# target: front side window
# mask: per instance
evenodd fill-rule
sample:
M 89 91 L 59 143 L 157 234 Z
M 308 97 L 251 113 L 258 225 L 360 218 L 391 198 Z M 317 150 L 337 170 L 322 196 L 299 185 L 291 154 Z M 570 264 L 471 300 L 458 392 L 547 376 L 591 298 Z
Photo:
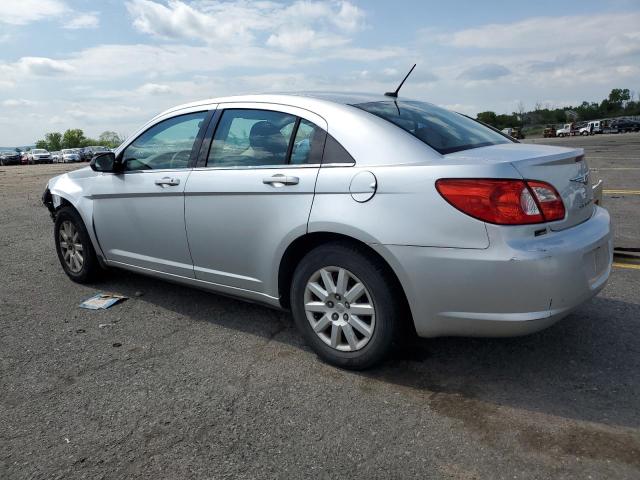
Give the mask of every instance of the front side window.
M 123 151 L 123 157 L 124 169 L 128 171 L 135 170 L 164 169 L 187 168 L 189 164 L 192 149 L 201 126 L 208 112 L 199 112 L 170 118 L 155 125 L 141 135 Z
M 380 101 L 353 105 L 390 122 L 413 135 L 440 153 L 445 154 L 486 146 L 513 142 L 504 136 L 474 120 L 457 113 L 446 110 L 425 102 L 411 101 Z

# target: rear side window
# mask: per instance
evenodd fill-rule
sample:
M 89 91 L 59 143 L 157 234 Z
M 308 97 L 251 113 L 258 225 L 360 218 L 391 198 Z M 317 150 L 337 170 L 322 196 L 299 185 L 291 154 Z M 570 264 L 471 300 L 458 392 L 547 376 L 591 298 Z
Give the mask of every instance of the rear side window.
M 282 165 L 288 163 L 288 151 L 293 131 L 296 125 L 297 117 L 286 113 L 263 110 L 235 109 L 227 109 L 223 113 L 215 132 L 208 158 L 207 165 L 216 167 L 247 166 Z
M 327 134 L 327 137 L 324 150 L 323 160 L 323 164 L 335 164 L 339 163 L 350 164 L 355 164 L 355 160 L 342 145 L 329 134 Z
M 320 164 L 322 161 L 323 152 L 325 144 L 326 132 L 311 122 L 303 119 L 300 119 L 294 141 L 292 147 L 290 164 Z
M 324 130 L 309 121 L 287 113 L 265 110 L 239 109 L 228 109 L 223 112 L 214 134 L 207 162 L 208 167 L 254 167 L 291 164 L 296 165 L 321 163 L 326 134 Z
M 381 101 L 358 104 L 354 106 L 384 119 L 413 135 L 440 153 L 445 154 L 486 146 L 509 143 L 513 142 L 497 132 L 472 119 L 425 102 L 411 101 Z

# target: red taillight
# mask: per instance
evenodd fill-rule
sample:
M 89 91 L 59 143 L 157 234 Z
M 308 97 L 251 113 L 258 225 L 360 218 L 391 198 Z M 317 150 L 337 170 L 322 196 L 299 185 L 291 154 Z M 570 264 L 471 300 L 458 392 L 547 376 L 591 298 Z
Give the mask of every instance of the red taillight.
M 553 186 L 547 183 L 539 181 L 527 180 L 526 183 L 534 194 L 538 204 L 546 221 L 554 221 L 563 219 L 565 215 L 565 210 L 563 202 L 560 196 Z
M 539 181 L 503 179 L 441 179 L 435 182 L 437 190 L 451 205 L 470 216 L 489 223 L 505 225 L 514 225 L 531 224 L 564 219 L 565 212 L 562 199 L 552 185 Z

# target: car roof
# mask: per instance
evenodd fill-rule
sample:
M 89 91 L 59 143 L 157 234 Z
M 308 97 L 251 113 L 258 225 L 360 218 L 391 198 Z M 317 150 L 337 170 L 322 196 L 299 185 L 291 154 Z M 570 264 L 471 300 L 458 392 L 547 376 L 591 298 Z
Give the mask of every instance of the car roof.
M 269 93 L 218 97 L 187 103 L 173 107 L 162 112 L 153 118 L 161 117 L 170 113 L 190 108 L 221 103 L 269 103 L 280 104 L 310 109 L 329 105 L 338 106 L 348 106 L 356 104 L 380 101 L 416 101 L 418 100 L 403 97 L 395 98 L 381 94 L 350 92 L 304 92 L 297 92 Z

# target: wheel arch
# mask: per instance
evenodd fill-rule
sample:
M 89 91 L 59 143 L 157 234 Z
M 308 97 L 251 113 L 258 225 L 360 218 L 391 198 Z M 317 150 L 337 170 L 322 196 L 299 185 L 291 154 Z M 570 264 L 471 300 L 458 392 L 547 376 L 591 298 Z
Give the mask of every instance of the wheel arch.
M 48 187 L 42 198 L 44 204 L 48 209 L 54 222 L 56 214 L 59 210 L 65 207 L 69 207 L 75 210 L 81 218 L 88 233 L 94 249 L 101 265 L 104 266 L 104 261 L 105 257 L 97 237 L 93 220 L 93 204 L 89 201 L 81 202 L 82 197 L 78 199 L 66 194 L 65 192 L 54 188 L 53 192 Z
M 395 289 L 401 296 L 401 300 L 405 308 L 410 325 L 413 329 L 413 322 L 407 296 L 398 275 L 387 260 L 378 252 L 365 242 L 344 234 L 325 231 L 307 233 L 297 238 L 288 246 L 281 258 L 278 271 L 278 292 L 281 306 L 285 309 L 290 309 L 290 290 L 294 272 L 298 264 L 306 254 L 315 248 L 326 243 L 337 242 L 347 243 L 355 246 L 363 253 L 381 264 L 392 281 Z

